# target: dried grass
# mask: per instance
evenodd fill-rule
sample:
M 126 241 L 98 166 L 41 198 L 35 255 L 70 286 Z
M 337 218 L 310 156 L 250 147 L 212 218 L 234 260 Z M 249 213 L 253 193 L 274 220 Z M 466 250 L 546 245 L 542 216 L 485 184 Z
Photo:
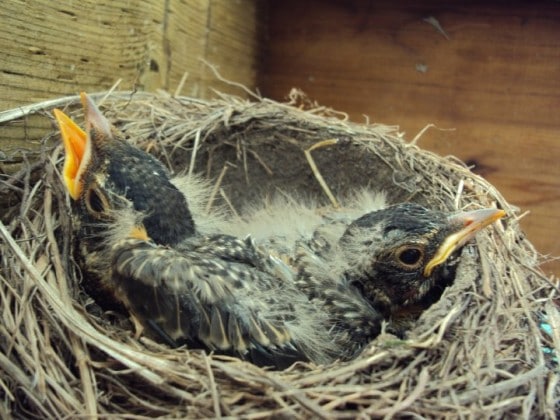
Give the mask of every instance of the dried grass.
M 185 349 L 170 349 L 146 338 L 134 339 L 130 326 L 113 316 L 96 312 L 91 300 L 80 290 L 80 273 L 72 257 L 70 205 L 60 183 L 61 150 L 54 134 L 45 139 L 42 155 L 28 158 L 29 162 L 18 174 L 2 176 L 0 187 L 1 206 L 0 337 L 0 393 L 3 397 L 0 416 L 62 418 L 85 416 L 130 418 L 173 417 L 230 417 L 263 418 L 273 416 L 335 418 L 404 417 L 502 417 L 553 418 L 559 409 L 558 373 L 542 351 L 543 346 L 559 349 L 558 335 L 559 317 L 552 300 L 558 297 L 558 291 L 538 268 L 539 256 L 520 230 L 516 211 L 493 186 L 471 172 L 457 159 L 439 157 L 402 140 L 394 126 L 351 124 L 342 115 L 306 102 L 305 98 L 294 91 L 289 105 L 261 99 L 251 102 L 227 96 L 211 101 L 159 95 L 112 93 L 103 103 L 106 114 L 142 148 L 152 151 L 176 170 L 203 171 L 216 182 L 215 199 L 227 203 L 239 214 L 244 203 L 267 195 L 271 190 L 296 191 L 313 196 L 328 205 L 329 201 L 308 163 L 304 151 L 321 141 L 335 139 L 334 144 L 310 152 L 327 186 L 337 195 L 366 184 L 387 190 L 390 201 L 412 200 L 447 209 L 499 205 L 511 215 L 505 222 L 481 233 L 476 244 L 464 253 L 456 282 L 423 317 L 405 342 L 386 335 L 379 336 L 355 361 L 322 366 L 298 364 L 283 372 L 269 371 L 237 360 Z M 554 333 L 550 338 L 539 327 L 541 313 L 546 312 Z

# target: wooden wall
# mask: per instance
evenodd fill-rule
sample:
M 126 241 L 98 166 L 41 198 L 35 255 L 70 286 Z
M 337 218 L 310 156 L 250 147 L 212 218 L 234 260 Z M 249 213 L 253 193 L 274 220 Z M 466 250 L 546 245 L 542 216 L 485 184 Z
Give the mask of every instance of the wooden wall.
M 366 114 L 375 122 L 399 125 L 411 140 L 427 123 L 434 123 L 443 130 L 432 129 L 422 136 L 419 145 L 444 155 L 453 154 L 476 166 L 475 171 L 483 175 L 499 189 L 511 203 L 531 212 L 523 221 L 524 228 L 539 251 L 545 254 L 560 255 L 560 3 L 553 1 L 471 1 L 468 6 L 458 6 L 464 2 L 422 0 L 414 2 L 400 1 L 285 0 L 269 2 L 266 48 L 259 86 L 265 96 L 283 100 L 292 87 L 298 87 L 320 103 L 348 113 L 353 121 L 363 122 Z M 544 271 L 560 273 L 560 261 L 543 264 Z
M 108 89 L 121 79 L 119 90 L 149 90 L 164 89 L 174 93 L 186 73 L 188 77 L 181 91 L 183 95 L 206 98 L 213 95 L 212 89 L 242 95 L 242 90 L 220 82 L 203 60 L 212 64 L 229 79 L 254 88 L 259 59 L 259 35 L 262 31 L 258 17 L 260 3 L 253 0 L 193 0 L 173 1 L 151 0 L 103 0 L 63 1 L 35 0 L 31 1 L 5 1 L 0 8 L 0 49 L 2 56 L 0 63 L 0 112 L 18 107 L 68 95 L 74 95 L 81 91 L 96 92 Z M 0 151 L 8 155 L 14 150 L 33 148 L 51 127 L 48 118 L 33 116 L 23 121 L 0 125 Z
M 104 0 L 64 1 L 37 0 L 29 2 L 11 1 L 3 2 L 0 14 L 0 21 L 3 29 L 0 34 L 0 51 L 4 52 L 0 66 L 0 110 L 74 93 L 80 90 L 97 91 L 111 87 L 118 79 L 123 79 L 119 89 L 155 90 L 161 88 L 173 92 L 186 72 L 189 76 L 182 94 L 199 97 L 207 97 L 214 86 L 226 91 L 229 87 L 219 84 L 210 70 L 200 59 L 211 62 L 236 81 L 253 87 L 257 70 L 256 59 L 258 22 L 256 14 L 258 3 L 252 0 L 195 0 L 173 1 L 149 0 Z
M 119 88 L 153 90 L 160 88 L 173 92 L 184 74 L 189 75 L 181 93 L 199 97 L 210 97 L 213 87 L 226 92 L 233 90 L 216 80 L 201 58 L 215 64 L 226 78 L 258 89 L 271 98 L 283 100 L 292 86 L 301 88 L 317 101 L 348 113 L 354 121 L 363 121 L 366 114 L 374 121 L 399 125 L 410 139 L 429 122 L 445 130 L 430 129 L 421 139 L 419 145 L 443 154 L 455 154 L 470 163 L 500 189 L 509 201 L 531 212 L 522 222 L 532 241 L 543 254 L 560 255 L 560 123 L 560 3 L 552 0 L 524 1 L 472 1 L 465 7 L 451 1 L 421 0 L 417 1 L 299 0 L 268 1 L 266 20 L 259 13 L 264 0 L 189 0 L 179 1 L 139 0 L 62 1 L 36 0 L 32 2 L 6 1 L 0 9 L 0 52 L 0 111 L 85 90 L 98 91 L 111 87 L 119 78 L 123 80 Z M 11 124 L 0 124 L 0 166 L 4 169 L 11 150 L 33 147 L 50 127 L 50 122 L 42 116 Z M 544 269 L 560 274 L 560 261 L 546 264 Z M 259 40 L 262 31 L 266 36 L 266 49 L 261 54 Z

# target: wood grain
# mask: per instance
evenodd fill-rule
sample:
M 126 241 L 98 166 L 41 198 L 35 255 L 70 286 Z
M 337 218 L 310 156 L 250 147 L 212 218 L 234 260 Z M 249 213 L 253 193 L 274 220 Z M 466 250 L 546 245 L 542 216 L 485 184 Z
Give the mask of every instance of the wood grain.
M 205 98 L 214 97 L 214 89 L 243 96 L 244 90 L 219 81 L 207 63 L 214 65 L 225 78 L 255 88 L 261 28 L 259 3 L 249 0 L 224 1 L 220 0 L 194 0 L 172 1 L 148 0 L 108 0 L 62 1 L 36 0 L 31 2 L 21 1 L 6 1 L 0 8 L 0 49 L 3 55 L 0 64 L 0 112 L 50 99 L 76 94 L 81 91 L 97 92 L 109 89 L 120 78 L 119 90 L 153 90 L 164 89 L 174 93 L 186 73 L 187 78 L 180 94 Z M 53 128 L 51 120 L 44 115 L 30 115 L 24 119 L 0 125 L 0 171 L 12 172 L 18 169 L 22 150 L 37 150 L 41 139 Z
M 228 2 L 216 0 L 187 0 L 180 2 L 166 2 L 158 0 L 59 1 L 37 0 L 32 2 L 14 1 L 4 2 L 0 11 L 0 21 L 3 29 L 0 33 L 0 50 L 4 53 L 0 67 L 0 111 L 18 106 L 75 93 L 80 90 L 97 91 L 110 87 L 119 79 L 123 79 L 120 88 L 124 90 L 136 89 L 153 91 L 160 88 L 174 91 L 185 72 L 189 73 L 184 93 L 200 97 L 212 96 L 211 89 L 219 87 L 224 92 L 232 88 L 217 81 L 208 67 L 200 59 L 204 59 L 218 67 L 229 78 L 253 88 L 256 75 L 256 64 L 258 36 L 257 4 L 251 0 Z
M 549 1 L 523 2 L 470 2 L 468 7 L 440 1 L 306 1 L 287 0 L 283 2 L 270 2 L 268 36 L 264 66 L 259 85 L 264 94 L 276 99 L 284 99 L 291 87 L 299 87 L 320 103 L 347 112 L 354 121 L 363 122 L 367 114 L 372 121 L 399 125 L 411 140 L 427 123 L 435 123 L 441 130 L 431 129 L 420 139 L 419 145 L 443 155 L 453 154 L 470 163 L 502 192 L 509 202 L 531 212 L 522 223 L 531 241 L 543 254 L 560 255 L 560 112 L 560 3 Z M 560 261 L 543 264 L 545 271 L 560 274 Z M 430 17 L 435 18 L 443 32 L 425 20 Z

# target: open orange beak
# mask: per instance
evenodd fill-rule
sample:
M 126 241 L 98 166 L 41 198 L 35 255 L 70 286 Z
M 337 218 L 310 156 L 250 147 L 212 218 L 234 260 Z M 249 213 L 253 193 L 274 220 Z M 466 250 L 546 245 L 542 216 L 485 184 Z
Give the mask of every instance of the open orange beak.
M 83 91 L 80 96 L 84 111 L 86 130 L 85 132 L 65 114 L 58 109 L 53 110 L 60 130 L 65 150 L 65 160 L 63 168 L 63 176 L 65 184 L 70 195 L 74 200 L 78 200 L 83 188 L 83 184 L 82 175 L 85 169 L 89 164 L 91 159 L 93 146 L 90 134 L 94 131 L 101 135 L 96 136 L 104 139 L 111 137 L 111 127 L 109 123 L 92 100 Z
M 65 159 L 63 169 L 63 178 L 68 191 L 73 200 L 77 200 L 82 190 L 82 184 L 79 178 L 80 168 L 82 164 L 86 149 L 87 138 L 87 134 L 64 113 L 58 109 L 54 109 L 54 114 L 60 130 L 65 150 Z
M 506 215 L 506 211 L 499 209 L 482 209 L 467 212 L 463 212 L 455 214 L 449 217 L 449 222 L 454 225 L 458 226 L 458 230 L 447 237 L 440 246 L 433 258 L 426 264 L 423 275 L 426 277 L 430 276 L 434 268 L 445 262 L 453 253 L 470 240 L 481 230 L 487 226 L 498 220 Z

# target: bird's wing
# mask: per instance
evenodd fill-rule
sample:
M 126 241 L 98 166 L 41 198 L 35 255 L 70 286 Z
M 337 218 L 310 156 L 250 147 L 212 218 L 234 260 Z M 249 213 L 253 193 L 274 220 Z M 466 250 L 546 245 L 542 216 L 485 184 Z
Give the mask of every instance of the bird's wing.
M 298 268 L 298 275 L 296 281 L 298 288 L 310 296 L 311 301 L 321 306 L 323 310 L 331 315 L 332 323 L 332 336 L 340 348 L 344 349 L 343 358 L 353 358 L 366 344 L 378 335 L 381 330 L 384 315 L 365 299 L 362 292 L 349 281 L 344 274 L 345 261 L 337 255 L 341 251 L 325 247 L 319 236 L 310 243 L 299 245 L 293 264 Z
M 312 325 L 312 317 L 306 312 L 308 304 L 304 295 L 285 285 L 281 278 L 276 278 L 256 268 L 248 259 L 235 261 L 232 255 L 223 259 L 211 254 L 184 250 L 180 251 L 156 245 L 150 241 L 135 239 L 126 239 L 114 246 L 113 275 L 120 298 L 143 324 L 173 345 L 184 343 L 194 345 L 201 344 L 206 348 L 220 352 L 235 354 L 259 364 L 282 367 L 296 360 L 313 358 L 313 352 L 319 353 L 321 345 L 312 345 L 326 339 L 326 334 L 322 339 L 316 331 L 320 330 L 320 325 Z

